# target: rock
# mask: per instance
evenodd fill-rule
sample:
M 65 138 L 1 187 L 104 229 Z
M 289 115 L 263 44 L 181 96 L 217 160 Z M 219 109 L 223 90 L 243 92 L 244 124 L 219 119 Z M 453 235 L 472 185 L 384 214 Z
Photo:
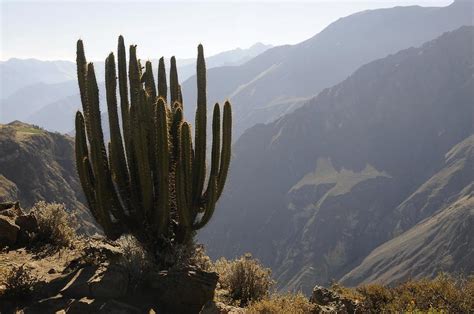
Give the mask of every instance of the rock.
M 20 230 L 20 227 L 15 224 L 12 218 L 5 216 L 0 215 L 0 248 L 6 246 L 11 246 L 15 244 L 17 240 L 18 234 Z
M 28 245 L 32 237 L 38 230 L 38 226 L 37 221 L 35 216 L 31 214 L 27 214 L 29 215 L 21 215 L 15 218 L 15 224 L 19 226 L 20 227 L 20 231 L 17 242 L 17 245 L 21 246 L 24 245 Z
M 312 294 L 310 298 L 310 302 L 315 304 L 318 306 L 317 313 L 356 313 L 358 309 L 359 304 L 358 302 L 340 295 L 336 292 L 326 288 L 319 286 L 314 286 Z
M 339 300 L 339 296 L 337 294 L 330 290 L 321 286 L 314 286 L 312 294 L 310 298 L 310 302 L 320 305 L 327 305 L 331 303 L 332 302 L 337 301 Z
M 169 271 L 153 272 L 148 275 L 146 286 L 157 299 L 157 303 L 159 307 L 159 313 L 199 313 L 206 303 L 211 302 L 214 296 L 214 291 L 216 287 L 218 279 L 218 274 L 211 272 L 206 272 L 198 270 L 171 270 Z
M 84 297 L 73 301 L 64 309 L 66 313 L 74 314 L 89 313 L 98 313 L 98 307 L 94 299 L 88 298 L 89 297 Z
M 124 268 L 117 265 L 109 265 L 107 269 L 102 272 L 96 273 L 88 282 L 89 287 L 90 291 L 92 297 L 97 298 L 119 298 L 123 297 L 127 295 L 128 285 L 129 281 L 128 276 Z
M 0 215 L 4 215 L 4 212 L 9 211 L 13 213 L 17 216 L 22 215 L 22 212 L 18 201 L 16 202 L 12 202 L 0 203 Z
M 23 215 L 22 211 L 19 205 L 19 202 L 9 202 L 5 203 L 0 203 L 0 215 L 9 217 L 14 219 L 18 216 Z
M 128 289 L 128 276 L 125 270 L 121 267 L 117 265 L 102 265 L 101 267 L 93 266 L 88 266 L 78 269 L 76 273 L 61 291 L 62 294 L 74 298 L 88 297 L 95 298 L 106 299 L 121 298 L 127 295 Z
M 15 224 L 19 226 L 22 232 L 36 232 L 38 229 L 38 225 L 37 220 L 35 216 L 31 214 L 27 214 L 29 215 L 21 215 L 15 218 Z
M 74 298 L 78 298 L 87 297 L 91 295 L 89 287 L 88 282 L 95 274 L 98 268 L 97 266 L 89 266 L 78 269 L 69 282 L 61 289 L 60 293 L 66 296 Z
M 107 301 L 103 303 L 100 307 L 100 309 L 99 313 L 104 314 L 134 314 L 143 313 L 143 311 L 136 307 L 126 303 L 120 302 L 116 300 L 107 300 Z
M 200 313 L 201 314 L 241 314 L 245 313 L 245 310 L 241 308 L 228 305 L 225 304 L 221 302 L 215 302 L 211 301 L 213 302 L 208 302 L 203 308 Z

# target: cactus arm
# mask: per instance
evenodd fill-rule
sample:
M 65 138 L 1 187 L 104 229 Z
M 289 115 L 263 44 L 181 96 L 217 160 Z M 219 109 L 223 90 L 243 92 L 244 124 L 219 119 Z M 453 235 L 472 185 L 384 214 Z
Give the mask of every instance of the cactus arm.
M 105 64 L 106 96 L 108 110 L 110 134 L 111 140 L 109 144 L 109 151 L 110 167 L 113 179 L 117 184 L 121 200 L 126 204 L 129 202 L 129 181 L 124 148 L 121 134 L 117 109 L 116 86 L 117 88 L 115 62 L 114 55 L 111 53 L 107 59 Z
M 84 48 L 82 40 L 77 41 L 76 53 L 77 75 L 81 101 L 85 119 L 88 120 L 89 112 L 89 106 L 87 96 L 87 60 L 86 60 Z M 86 132 L 88 137 L 92 136 L 89 124 L 85 120 Z
M 138 61 L 136 55 L 136 46 L 131 45 L 129 49 L 129 69 L 130 101 L 130 105 L 129 116 L 130 114 L 129 125 L 130 128 L 129 133 L 129 146 L 127 150 L 130 181 L 131 208 L 134 213 L 140 220 L 144 219 L 142 215 L 143 211 L 140 188 L 139 190 L 140 185 L 138 173 L 138 161 L 136 157 L 136 145 L 133 132 L 136 132 L 136 117 L 132 119 L 132 111 L 137 111 L 139 89 L 141 88 L 140 83 L 140 73 Z
M 184 182 L 186 202 L 190 207 L 192 203 L 192 170 L 194 155 L 192 144 L 191 127 L 187 122 L 183 122 L 181 129 L 181 155 L 180 159 L 183 171 Z M 192 221 L 194 221 L 197 212 L 192 212 Z
M 166 104 L 167 100 L 167 89 L 166 70 L 165 66 L 164 59 L 162 56 L 159 60 L 158 71 L 158 96 L 163 98 Z
M 176 200 L 178 216 L 178 220 L 177 241 L 180 243 L 186 243 L 189 239 L 193 230 L 194 217 L 195 217 L 191 204 L 187 203 L 186 174 L 186 164 L 184 156 L 187 149 L 184 137 L 187 137 L 185 129 L 184 123 L 180 123 L 177 134 L 179 141 L 179 150 L 180 154 L 176 166 Z
M 118 203 L 115 199 L 115 191 L 111 180 L 110 171 L 108 167 L 108 160 L 103 139 L 103 133 L 101 123 L 99 104 L 99 97 L 97 83 L 93 64 L 89 62 L 87 72 L 87 96 L 90 116 L 86 118 L 86 122 L 89 122 L 92 136 L 89 140 L 91 151 L 92 168 L 96 179 L 96 198 L 98 211 L 103 220 L 102 226 L 107 234 L 113 238 L 119 229 L 114 227 L 110 213 L 114 214 L 116 218 L 121 216 L 122 209 L 118 207 Z
M 215 176 L 211 176 L 209 180 L 209 192 L 206 196 L 206 202 L 204 214 L 199 222 L 193 225 L 193 229 L 196 230 L 203 228 L 210 220 L 214 212 L 215 206 L 217 199 L 217 189 L 216 182 L 217 180 Z
M 219 104 L 215 103 L 213 114 L 212 131 L 212 141 L 211 162 L 211 166 L 210 177 L 217 177 L 219 171 L 220 153 L 221 155 L 220 146 L 221 141 L 220 109 Z M 207 189 L 205 195 L 210 194 L 210 189 L 214 189 L 216 187 L 211 185 L 211 180 L 209 180 Z M 215 186 L 215 181 L 214 184 Z
M 153 184 L 149 159 L 148 144 L 146 130 L 144 126 L 146 122 L 146 118 L 144 117 L 146 114 L 145 108 L 146 104 L 146 98 L 144 89 L 139 89 L 139 102 L 136 106 L 132 106 L 132 113 L 133 121 L 132 121 L 134 149 L 137 163 L 139 184 L 139 190 L 141 194 L 141 203 L 145 216 L 151 214 L 153 206 Z
M 227 177 L 230 164 L 231 156 L 232 134 L 232 110 L 230 102 L 226 101 L 224 105 L 222 133 L 222 142 L 221 157 L 220 164 L 219 173 L 217 177 L 217 199 L 219 199 L 223 191 L 224 187 Z
M 130 111 L 128 95 L 127 69 L 126 58 L 126 54 L 124 40 L 122 36 L 119 36 L 118 45 L 118 51 L 117 55 L 118 63 L 118 74 L 119 86 L 120 100 L 122 119 L 123 136 L 126 150 L 127 151 L 126 155 L 128 160 L 130 157 L 130 152 L 129 154 L 131 144 L 130 137 Z
M 167 109 L 163 98 L 159 98 L 155 108 L 155 114 L 154 116 L 156 128 L 155 127 L 156 132 L 155 139 L 156 139 L 155 150 L 157 158 L 157 167 L 156 165 L 158 180 L 157 189 L 157 198 L 156 207 L 154 210 L 154 223 L 156 227 L 156 231 L 161 234 L 166 234 L 168 230 L 169 214 L 170 209 L 169 202 L 169 135 Z
M 198 55 L 196 68 L 197 72 L 197 104 L 195 128 L 195 156 L 193 168 L 193 204 L 199 204 L 201 200 L 201 196 L 205 179 L 206 149 L 206 123 L 207 119 L 206 104 L 206 70 L 202 44 L 198 48 Z
M 85 196 L 92 214 L 95 219 L 98 220 L 98 215 L 96 207 L 95 197 L 94 190 L 94 179 L 93 174 L 90 170 L 90 164 L 88 158 L 89 154 L 88 152 L 87 141 L 85 131 L 84 119 L 82 114 L 78 111 L 76 114 L 75 124 L 76 132 L 75 148 L 76 160 L 76 167 L 78 171 L 79 178 L 84 191 Z
M 178 86 L 177 100 L 181 105 L 182 109 L 184 106 L 183 99 L 182 97 L 181 86 L 179 83 Z
M 173 55 L 170 60 L 170 104 L 173 106 L 176 101 L 179 101 L 179 83 L 177 70 L 176 61 L 175 57 Z
M 145 88 L 148 94 L 154 102 L 157 96 L 155 81 L 154 80 L 151 61 L 147 61 L 145 65 L 145 74 L 144 72 L 145 78 Z

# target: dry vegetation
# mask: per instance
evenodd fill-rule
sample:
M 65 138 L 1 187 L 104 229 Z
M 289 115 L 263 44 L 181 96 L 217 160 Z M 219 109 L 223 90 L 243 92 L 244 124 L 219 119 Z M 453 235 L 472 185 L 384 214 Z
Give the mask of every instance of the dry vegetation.
M 35 276 L 31 274 L 31 271 L 24 265 L 19 266 L 11 268 L 7 273 L 4 280 L 4 290 L 0 297 L 7 299 L 24 299 L 29 297 L 33 291 L 35 287 L 39 284 L 39 280 Z
M 250 314 L 254 314 L 261 313 L 268 314 L 279 313 L 283 314 L 289 313 L 298 314 L 313 313 L 315 310 L 315 305 L 309 302 L 308 298 L 307 298 L 301 293 L 292 294 L 288 293 L 286 294 L 276 294 L 256 302 L 252 302 L 247 308 L 247 312 Z
M 221 288 L 228 292 L 227 296 L 232 301 L 231 303 L 241 306 L 246 306 L 249 302 L 261 300 L 269 295 L 271 290 L 275 283 L 271 277 L 271 271 L 269 268 L 265 268 L 258 260 L 253 258 L 251 254 L 248 253 L 243 256 L 235 260 L 228 260 L 224 258 L 217 260 L 214 266 L 214 270 L 219 274 L 219 281 Z
M 301 293 L 288 293 L 282 294 L 274 293 L 275 282 L 271 276 L 271 270 L 265 267 L 250 254 L 246 254 L 235 260 L 219 259 L 213 264 L 202 246 L 193 244 L 192 250 L 186 249 L 179 259 L 186 259 L 188 264 L 206 271 L 216 271 L 219 275 L 219 283 L 215 300 L 230 305 L 244 307 L 247 313 L 285 314 L 290 313 L 316 313 L 321 309 Z M 464 277 L 441 274 L 433 279 L 410 280 L 393 287 L 371 284 L 350 289 L 336 283 L 329 289 L 344 299 L 357 300 L 358 308 L 357 312 L 364 313 L 396 312 L 469 313 L 474 311 L 474 276 Z M 87 241 L 79 241 L 73 228 L 75 219 L 65 210 L 63 205 L 39 202 L 31 209 L 38 221 L 38 234 L 35 238 L 59 249 L 64 248 L 72 258 L 72 252 L 88 251 L 82 248 Z M 10 263 L 11 267 L 3 267 L 0 283 L 3 287 L 0 299 L 28 298 L 39 284 L 39 272 L 22 262 L 30 254 L 26 251 L 19 250 L 8 253 L 0 253 L 0 264 L 2 264 L 2 256 L 17 256 L 14 261 L 22 263 Z M 122 236 L 114 245 L 121 251 L 119 263 L 127 269 L 130 284 L 138 284 L 155 265 L 154 260 L 137 240 L 130 236 Z M 43 260 L 57 258 L 53 256 L 43 256 Z M 34 261 L 37 267 L 47 269 L 44 265 L 39 267 L 38 261 Z M 50 260 L 48 266 L 55 264 Z M 59 264 L 53 267 L 60 269 Z M 49 276 L 55 276 L 53 271 Z M 66 265 L 65 261 L 60 263 Z
M 387 287 L 375 284 L 358 287 L 356 291 L 361 297 L 364 312 L 376 312 L 385 311 L 389 312 L 396 311 L 441 311 L 451 313 L 469 313 L 474 311 L 474 277 L 465 278 L 461 277 L 456 277 L 446 274 L 440 274 L 436 278 L 432 279 L 411 280 L 393 287 Z
M 77 238 L 77 237 L 74 227 L 75 221 L 75 217 L 66 211 L 64 204 L 52 203 L 47 203 L 41 200 L 32 207 L 31 211 L 36 218 L 38 223 L 38 236 L 39 240 L 56 245 L 58 247 L 68 247 L 72 245 Z

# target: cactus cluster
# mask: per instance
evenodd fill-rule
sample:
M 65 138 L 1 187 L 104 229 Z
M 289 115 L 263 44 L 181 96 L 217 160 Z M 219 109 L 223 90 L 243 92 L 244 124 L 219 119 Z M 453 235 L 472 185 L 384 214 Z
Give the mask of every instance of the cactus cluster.
M 213 214 L 216 202 L 222 193 L 228 172 L 231 154 L 231 126 L 232 122 L 231 105 L 227 100 L 224 105 L 221 124 L 221 107 L 215 103 L 212 122 L 212 145 L 210 174 L 206 177 L 206 131 L 207 124 L 206 85 L 206 71 L 202 45 L 198 45 L 197 70 L 197 105 L 193 144 L 191 125 L 183 119 L 183 101 L 177 71 L 175 57 L 171 58 L 169 82 L 169 102 L 164 59 L 160 58 L 156 85 L 150 60 L 146 62 L 144 69 L 136 54 L 136 46 L 132 45 L 129 50 L 128 78 L 125 45 L 121 35 L 118 41 L 118 68 L 113 53 L 108 56 L 105 63 L 106 98 L 110 132 L 110 141 L 106 148 L 102 129 L 98 87 L 93 64 L 86 61 L 82 39 L 77 42 L 77 73 L 83 112 L 78 111 L 76 115 L 76 160 L 79 177 L 92 215 L 102 227 L 107 237 L 114 239 L 125 233 L 131 233 L 141 241 L 154 241 L 165 239 L 184 244 L 191 240 L 195 232 L 206 225 Z M 120 120 L 116 92 L 117 88 L 117 76 L 120 99 Z

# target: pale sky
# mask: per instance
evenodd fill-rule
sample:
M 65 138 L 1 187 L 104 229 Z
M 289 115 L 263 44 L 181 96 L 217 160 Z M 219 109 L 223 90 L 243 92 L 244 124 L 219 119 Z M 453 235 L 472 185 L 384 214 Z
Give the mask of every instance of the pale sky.
M 406 5 L 437 6 L 445 6 L 451 4 L 453 0 L 339 0 L 285 1 L 233 1 L 229 0 L 213 1 L 120 1 L 102 0 L 88 1 L 0 0 L 1 33 L 0 38 L 0 61 L 12 58 L 35 58 L 43 60 L 75 60 L 75 41 L 81 37 L 85 43 L 88 60 L 103 60 L 109 52 L 116 49 L 117 35 L 123 34 L 127 44 L 138 43 L 139 55 L 145 58 L 154 58 L 175 55 L 180 58 L 195 57 L 197 44 L 203 43 L 207 56 L 238 47 L 246 48 L 257 42 L 274 45 L 295 44 L 313 36 L 338 18 L 363 10 Z

